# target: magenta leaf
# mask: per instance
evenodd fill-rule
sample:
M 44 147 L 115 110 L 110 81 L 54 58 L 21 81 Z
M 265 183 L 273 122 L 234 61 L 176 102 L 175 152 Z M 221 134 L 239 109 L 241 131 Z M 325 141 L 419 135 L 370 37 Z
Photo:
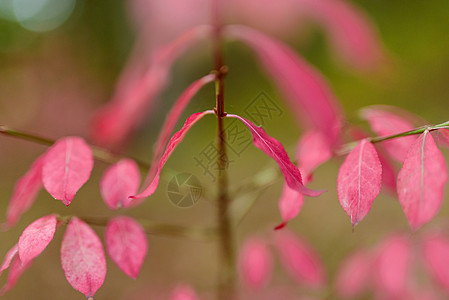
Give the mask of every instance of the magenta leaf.
M 231 37 L 240 40 L 248 45 L 256 54 L 265 70 L 275 82 L 287 101 L 295 115 L 295 119 L 303 123 L 307 128 L 317 130 L 323 134 L 331 145 L 335 145 L 342 123 L 340 109 L 337 101 L 331 90 L 325 81 L 316 70 L 299 57 L 295 51 L 286 45 L 279 41 L 253 29 L 239 25 L 231 25 L 226 27 L 226 34 Z
M 56 231 L 57 219 L 55 213 L 41 218 L 35 221 L 28 226 L 23 232 L 19 239 L 18 246 L 18 254 L 22 263 L 26 265 L 43 252 L 48 245 L 52 240 Z
M 172 42 L 157 49 L 154 53 L 149 66 L 144 73 L 144 74 L 130 81 L 126 81 L 126 87 L 120 85 L 111 102 L 106 106 L 100 110 L 94 118 L 91 133 L 92 139 L 98 143 L 111 146 L 121 143 L 139 124 L 143 119 L 149 109 L 154 105 L 156 98 L 160 92 L 168 84 L 170 70 L 172 65 L 176 59 L 199 40 L 203 38 L 209 34 L 210 30 L 209 26 L 203 25 L 188 30 Z
M 253 137 L 253 142 L 256 147 L 260 149 L 266 154 L 276 161 L 280 168 L 289 187 L 307 196 L 316 197 L 325 191 L 315 191 L 307 188 L 303 185 L 300 171 L 290 160 L 287 153 L 281 143 L 267 134 L 263 128 L 257 126 L 250 121 L 238 115 L 228 114 L 227 117 L 231 117 L 239 119 L 250 130 Z
M 105 233 L 106 247 L 109 255 L 112 259 L 126 275 L 135 279 L 138 275 L 148 250 L 148 244 L 145 232 L 141 225 L 133 219 L 129 217 L 117 217 L 110 220 L 107 225 Z
M 373 131 L 380 136 L 387 136 L 400 133 L 414 129 L 413 124 L 404 116 L 386 110 L 375 108 L 366 108 L 361 111 L 362 117 L 368 121 Z M 411 146 L 416 139 L 415 135 L 402 137 L 393 139 L 382 142 L 382 144 L 389 155 L 399 162 L 403 162 Z
M 240 251 L 239 256 L 238 264 L 240 276 L 245 286 L 251 289 L 258 290 L 266 286 L 271 277 L 272 269 L 272 259 L 266 242 L 260 238 L 253 237 L 245 241 Z
M 430 133 L 426 130 L 415 142 L 411 148 L 398 175 L 397 186 L 399 201 L 412 229 L 415 230 L 431 220 L 435 216 L 439 210 L 444 196 L 444 187 L 448 178 L 448 173 L 444 158 L 435 143 Z
M 421 245 L 424 262 L 426 268 L 437 283 L 440 285 L 449 293 L 449 268 L 447 267 L 449 264 L 449 242 L 448 238 L 440 233 L 431 233 L 426 235 L 423 240 Z
M 287 184 L 284 184 L 282 194 L 279 201 L 278 205 L 283 222 L 274 228 L 277 229 L 281 229 L 285 227 L 288 221 L 296 217 L 299 213 L 301 209 L 304 202 L 304 196 L 300 193 L 295 190 L 291 189 Z
M 285 229 L 281 231 L 275 231 L 274 235 L 275 241 L 275 245 L 280 257 L 280 260 L 285 269 L 293 279 L 300 283 L 312 288 L 318 288 L 323 286 L 326 279 L 325 270 L 318 256 L 312 248 L 304 241 L 292 233 Z
M 7 253 L 0 269 L 0 274 L 9 267 L 9 271 L 6 283 L 5 284 L 0 291 L 0 296 L 4 295 L 8 291 L 15 285 L 20 277 L 23 273 L 31 264 L 31 262 L 26 263 L 22 263 L 18 255 L 18 244 L 15 244 Z
M 178 284 L 175 288 L 171 294 L 169 299 L 172 300 L 199 300 L 199 298 L 195 292 L 193 288 L 188 285 L 184 284 Z
M 175 149 L 178 144 L 182 141 L 184 137 L 193 125 L 206 114 L 213 114 L 214 112 L 210 110 L 206 111 L 192 114 L 186 121 L 183 126 L 179 131 L 175 133 L 168 143 L 164 153 L 159 162 L 157 171 L 151 183 L 139 194 L 131 197 L 133 199 L 139 199 L 148 197 L 154 193 L 159 183 L 161 169 L 165 164 L 168 159 Z
M 155 151 L 153 156 L 150 170 L 147 177 L 145 181 L 145 185 L 150 184 L 154 177 L 157 172 L 158 167 L 158 163 L 162 156 L 165 148 L 175 127 L 177 122 L 185 108 L 198 91 L 205 85 L 215 80 L 216 75 L 210 74 L 197 80 L 190 85 L 180 96 L 176 101 L 167 116 L 162 128 L 155 146 Z M 128 194 L 132 195 L 133 193 Z
M 372 261 L 370 255 L 363 251 L 357 251 L 344 260 L 338 270 L 336 277 L 335 289 L 338 296 L 345 299 L 355 298 L 361 295 L 369 287 L 371 280 Z
M 140 173 L 137 165 L 132 159 L 123 159 L 118 162 L 107 169 L 104 173 L 100 183 L 100 191 L 103 199 L 109 208 L 113 209 L 117 209 L 121 207 L 128 207 L 130 204 L 129 196 L 137 193 L 140 183 Z
M 353 226 L 357 225 L 367 214 L 371 208 L 372 204 L 374 200 L 380 192 L 382 183 L 382 167 L 374 147 L 367 139 L 362 139 L 357 145 L 349 154 L 346 158 L 339 171 L 337 184 L 338 196 L 341 205 L 344 210 L 350 217 L 351 222 Z
M 14 226 L 18 221 L 21 215 L 29 209 L 34 202 L 36 198 L 38 193 L 42 187 L 42 167 L 44 162 L 45 154 L 43 154 L 35 160 L 28 171 L 17 182 L 15 186 L 13 194 L 10 200 L 6 215 L 6 225 L 10 227 Z
M 85 223 L 75 217 L 73 217 L 67 227 L 61 246 L 61 263 L 67 280 L 73 288 L 84 294 L 88 299 L 92 299 L 97 290 L 101 287 L 104 281 L 106 273 L 106 262 L 103 247 L 100 240 L 93 230 Z
M 76 137 L 67 137 L 57 141 L 47 152 L 44 162 L 42 173 L 42 180 L 45 188 L 55 199 L 60 200 L 67 206 L 70 204 L 76 193 L 89 178 L 93 167 L 93 158 L 91 149 L 82 138 Z

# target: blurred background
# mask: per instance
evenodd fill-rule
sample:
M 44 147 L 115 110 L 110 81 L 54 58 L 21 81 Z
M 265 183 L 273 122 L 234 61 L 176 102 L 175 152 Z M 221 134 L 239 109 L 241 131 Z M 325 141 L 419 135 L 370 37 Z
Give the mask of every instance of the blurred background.
M 0 0 L 0 124 L 53 139 L 70 135 L 89 136 L 89 126 L 94 113 L 111 99 L 117 82 L 139 36 L 148 36 L 148 50 L 180 33 L 163 29 L 183 17 L 193 24 L 203 22 L 196 7 L 176 8 L 175 4 L 159 15 L 145 15 L 143 7 L 152 1 L 20 0 Z M 360 72 L 337 59 L 321 27 L 301 19 L 276 27 L 279 18 L 273 17 L 273 28 L 260 27 L 290 44 L 325 76 L 341 103 L 349 123 L 369 128 L 358 116 L 359 109 L 369 105 L 384 104 L 397 106 L 416 114 L 434 124 L 448 120 L 449 80 L 449 2 L 444 0 L 416 1 L 357 0 L 350 2 L 361 9 L 375 25 L 386 55 L 380 67 L 368 72 Z M 13 229 L 0 233 L 0 257 L 14 245 L 23 229 L 34 220 L 49 213 L 87 217 L 108 217 L 123 214 L 164 223 L 210 227 L 215 225 L 215 179 L 197 164 L 196 160 L 215 139 L 215 118 L 208 116 L 195 126 L 167 163 L 158 191 L 141 206 L 124 211 L 110 211 L 102 201 L 97 184 L 107 164 L 96 162 L 92 176 L 67 209 L 43 190 L 33 206 Z M 325 293 L 331 299 L 334 275 L 341 260 L 355 249 L 373 246 L 393 231 L 408 231 L 408 224 L 395 195 L 384 191 L 376 200 L 370 213 L 353 231 L 349 219 L 339 205 L 336 190 L 336 177 L 343 158 L 336 158 L 319 168 L 315 174 L 311 188 L 328 189 L 327 193 L 315 199 L 307 199 L 299 216 L 289 223 L 289 228 L 313 245 L 325 264 L 329 285 Z M 190 284 L 203 295 L 213 294 L 218 260 L 216 243 L 163 236 L 149 235 L 149 252 L 138 280 L 129 279 L 108 257 L 108 272 L 104 285 L 96 294 L 96 299 L 161 299 L 180 281 Z M 229 70 L 225 85 L 226 111 L 243 115 L 261 97 L 276 106 L 276 114 L 265 120 L 264 127 L 270 135 L 281 141 L 292 156 L 301 132 L 278 91 L 262 71 L 247 48 L 238 43 L 228 43 L 225 60 Z M 158 96 L 157 105 L 148 112 L 148 117 L 125 147 L 119 149 L 123 153 L 150 163 L 153 145 L 166 114 L 177 97 L 189 84 L 212 70 L 211 47 L 207 42 L 185 53 L 175 64 L 168 87 Z M 24 274 L 14 289 L 6 294 L 5 299 L 81 299 L 82 295 L 71 288 L 65 279 L 60 264 L 59 249 L 63 231 L 61 227 L 49 247 Z M 24 174 L 34 159 L 47 147 L 0 135 L 0 212 L 5 212 L 16 180 Z M 249 212 L 235 231 L 237 246 L 250 235 L 267 235 L 280 221 L 277 205 L 283 182 L 279 180 L 262 192 Z M 276 165 L 259 150 L 250 145 L 237 153 L 230 152 L 230 184 L 234 188 L 249 180 L 259 171 L 276 169 Z M 202 188 L 202 194 L 196 205 L 180 209 L 170 202 L 167 193 L 169 180 L 179 173 L 194 174 Z M 185 111 L 177 128 L 192 113 L 214 107 L 214 87 L 210 85 L 202 89 Z M 446 200 L 439 215 L 423 229 L 443 226 L 449 214 L 449 206 Z M 295 285 L 277 263 L 272 285 Z M 251 25 L 264 24 L 227 12 L 229 21 L 246 21 Z M 93 227 L 101 238 L 104 227 Z

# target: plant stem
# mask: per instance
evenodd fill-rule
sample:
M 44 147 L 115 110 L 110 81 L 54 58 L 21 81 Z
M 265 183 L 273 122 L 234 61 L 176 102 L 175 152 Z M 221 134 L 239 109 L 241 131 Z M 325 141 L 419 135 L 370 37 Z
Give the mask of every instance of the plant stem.
M 224 108 L 224 77 L 227 71 L 224 62 L 221 33 L 222 29 L 221 14 L 221 0 L 214 0 L 211 2 L 212 8 L 213 42 L 213 55 L 215 62 L 215 68 L 214 72 L 217 74 L 215 84 L 216 103 L 215 112 L 217 116 L 218 127 L 217 134 L 218 158 L 217 157 L 218 173 L 218 227 L 220 248 L 221 264 L 219 268 L 219 278 L 218 299 L 226 300 L 235 298 L 235 257 L 231 224 L 231 219 L 229 207 L 228 182 L 227 171 L 228 161 L 226 153 L 226 134 L 224 128 L 223 119 L 226 115 Z
M 52 146 L 56 141 L 51 139 L 45 138 L 40 136 L 19 131 L 15 130 L 3 125 L 0 125 L 0 134 L 2 134 L 24 140 L 47 146 Z M 121 159 L 125 158 L 125 156 L 110 152 L 109 150 L 95 146 L 90 145 L 93 153 L 94 158 L 98 160 L 106 163 L 111 164 L 115 163 Z M 146 163 L 136 159 L 132 158 L 138 165 L 141 169 L 147 171 L 150 166 Z

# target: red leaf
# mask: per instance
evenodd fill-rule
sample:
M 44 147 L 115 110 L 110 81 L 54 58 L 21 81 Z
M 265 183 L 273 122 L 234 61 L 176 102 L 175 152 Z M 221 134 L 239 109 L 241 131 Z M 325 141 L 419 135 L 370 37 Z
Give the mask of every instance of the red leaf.
M 382 183 L 382 167 L 374 147 L 370 142 L 365 139 L 359 142 L 346 158 L 339 171 L 337 184 L 338 196 L 341 205 L 346 213 L 350 216 L 351 222 L 354 227 L 357 224 L 366 216 L 370 209 L 374 200 L 380 192 Z
M 91 133 L 92 139 L 98 143 L 106 145 L 116 145 L 122 142 L 127 136 L 143 119 L 147 112 L 153 105 L 159 93 L 167 84 L 171 67 L 174 61 L 190 47 L 198 41 L 208 35 L 210 31 L 210 27 L 204 25 L 193 28 L 185 32 L 172 42 L 157 49 L 152 57 L 150 65 L 139 79 L 132 82 L 127 82 L 128 86 L 124 88 L 120 86 L 113 97 L 112 101 L 98 112 L 93 121 Z
M 435 216 L 439 210 L 444 196 L 444 187 L 448 178 L 448 173 L 444 158 L 435 143 L 429 131 L 425 131 L 415 142 L 412 146 L 403 165 L 398 175 L 397 186 L 399 201 L 412 229 L 415 230 L 431 220 Z
M 231 37 L 241 40 L 254 50 L 264 68 L 284 95 L 294 113 L 297 120 L 303 122 L 306 127 L 320 131 L 327 139 L 332 146 L 337 142 L 337 137 L 341 127 L 341 115 L 339 106 L 337 101 L 331 90 L 325 81 L 316 70 L 299 57 L 296 52 L 286 45 L 279 41 L 255 30 L 241 25 L 231 25 L 226 27 L 226 34 Z
M 34 202 L 36 198 L 38 193 L 42 187 L 42 167 L 45 157 L 45 153 L 35 160 L 28 171 L 17 182 L 15 186 L 13 194 L 11 197 L 7 211 L 6 218 L 6 225 L 10 227 L 14 226 L 18 221 L 21 215 L 29 209 Z
M 184 91 L 176 101 L 170 111 L 167 115 L 161 131 L 158 138 L 150 169 L 144 185 L 150 184 L 154 177 L 157 171 L 158 164 L 163 154 L 165 148 L 175 127 L 177 122 L 185 108 L 198 91 L 205 85 L 215 80 L 215 75 L 212 74 L 205 76 L 194 82 Z M 130 193 L 129 195 L 134 194 Z
M 104 202 L 112 209 L 117 209 L 121 207 L 128 207 L 130 203 L 129 196 L 137 193 L 140 183 L 140 173 L 137 165 L 132 159 L 123 159 L 118 162 L 107 169 L 104 174 L 100 182 L 100 189 Z
M 213 114 L 213 111 L 209 110 L 210 111 L 201 112 L 193 114 L 188 118 L 181 129 L 173 135 L 168 144 L 164 153 L 159 162 L 157 171 L 155 176 L 151 183 L 146 187 L 144 191 L 137 195 L 130 197 L 133 199 L 139 199 L 148 197 L 154 193 L 158 185 L 160 177 L 160 173 L 162 168 L 178 144 L 182 141 L 184 137 L 192 126 L 200 119 L 206 114 Z
M 110 220 L 107 225 L 105 233 L 106 246 L 109 254 L 112 259 L 126 275 L 135 279 L 138 275 L 148 250 L 148 244 L 145 232 L 141 225 L 133 219 L 128 217 L 117 217 Z
M 106 263 L 103 248 L 100 240 L 93 230 L 86 224 L 78 218 L 73 217 L 67 227 L 61 246 L 61 263 L 67 280 L 73 288 L 84 294 L 87 298 L 92 299 L 97 290 L 101 287 L 104 281 L 106 273 Z
M 324 285 L 326 277 L 324 268 L 318 256 L 312 248 L 304 241 L 292 233 L 284 229 L 285 230 L 275 232 L 275 245 L 279 254 L 281 263 L 292 278 L 301 284 L 305 284 L 309 287 L 316 288 L 321 287 Z
M 295 190 L 291 189 L 287 184 L 284 184 L 283 191 L 278 204 L 280 212 L 283 222 L 274 229 L 281 229 L 285 226 L 288 221 L 296 217 L 299 213 L 301 209 L 304 202 L 304 196 L 300 193 Z
M 227 116 L 237 118 L 244 123 L 252 133 L 254 145 L 277 162 L 284 176 L 285 180 L 289 187 L 305 195 L 313 197 L 318 196 L 325 191 L 316 191 L 308 189 L 303 185 L 300 171 L 290 160 L 284 148 L 281 143 L 267 134 L 262 128 L 257 126 L 250 121 L 237 115 L 228 114 Z
M 368 108 L 361 111 L 363 118 L 367 120 L 375 133 L 380 136 L 387 136 L 400 133 L 414 129 L 413 124 L 406 118 L 395 113 L 385 110 L 373 108 Z M 382 144 L 389 155 L 396 160 L 400 162 L 403 162 L 411 146 L 417 138 L 414 136 L 407 136 L 384 141 Z
M 337 274 L 335 288 L 338 296 L 345 299 L 350 298 L 354 298 L 359 296 L 370 286 L 372 265 L 371 258 L 368 254 L 363 251 L 359 251 L 352 254 L 342 262 Z
M 422 242 L 422 253 L 426 269 L 427 269 L 436 282 L 440 285 L 449 293 L 449 267 L 448 269 L 449 261 L 449 241 L 446 236 L 439 233 L 432 233 L 425 236 Z
M 7 253 L 0 269 L 0 276 L 5 269 L 9 268 L 8 278 L 5 284 L 0 291 L 0 296 L 4 295 L 7 291 L 14 287 L 18 280 L 22 274 L 31 264 L 31 262 L 26 263 L 22 263 L 18 255 L 18 246 L 16 243 Z
M 173 291 L 169 299 L 172 300 L 199 300 L 199 298 L 193 289 L 193 288 L 188 285 L 184 284 L 178 284 Z
M 56 199 L 61 200 L 67 206 L 70 204 L 76 193 L 89 178 L 93 167 L 93 158 L 91 149 L 84 140 L 78 137 L 67 137 L 57 141 L 48 151 L 45 157 L 42 173 L 43 184 L 46 190 Z
M 252 289 L 259 290 L 266 286 L 271 276 L 272 270 L 272 259 L 268 248 L 264 240 L 257 238 L 251 238 L 246 240 L 239 253 L 239 271 L 241 279 L 246 286 Z
M 35 221 L 28 226 L 23 232 L 19 239 L 18 246 L 19 257 L 23 264 L 27 264 L 33 260 L 36 257 L 41 254 L 48 245 L 52 240 L 56 229 L 57 219 L 55 213 L 41 218 Z

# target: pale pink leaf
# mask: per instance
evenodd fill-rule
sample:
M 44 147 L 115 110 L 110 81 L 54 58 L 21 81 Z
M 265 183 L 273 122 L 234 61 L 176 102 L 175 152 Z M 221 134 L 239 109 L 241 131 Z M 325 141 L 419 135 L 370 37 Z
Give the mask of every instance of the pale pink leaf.
M 295 190 L 291 189 L 287 184 L 284 184 L 282 194 L 279 201 L 278 205 L 283 222 L 275 227 L 276 230 L 281 229 L 286 226 L 287 222 L 292 219 L 296 217 L 299 213 L 301 209 L 304 202 L 304 196 L 300 193 Z
M 372 130 L 379 136 L 388 136 L 400 133 L 414 129 L 413 124 L 407 118 L 396 113 L 385 110 L 373 108 L 368 108 L 361 111 L 362 117 L 368 121 Z M 382 144 L 389 155 L 399 162 L 403 162 L 411 146 L 416 139 L 416 136 L 407 136 L 403 137 L 397 138 L 382 142 Z
M 137 193 L 141 180 L 138 166 L 132 159 L 122 159 L 107 169 L 104 173 L 100 181 L 100 191 L 103 199 L 107 206 L 112 209 L 117 209 L 121 207 L 128 207 L 130 203 L 129 196 Z
M 337 295 L 345 299 L 358 297 L 366 290 L 367 290 L 370 284 L 371 278 L 372 263 L 370 255 L 364 251 L 358 251 L 353 253 L 342 262 L 337 273 L 335 287 Z
M 6 225 L 10 227 L 14 226 L 17 222 L 22 214 L 28 210 L 34 202 L 38 194 L 42 187 L 42 168 L 45 156 L 45 154 L 43 154 L 34 161 L 30 168 L 17 182 L 14 188 L 14 191 L 10 199 L 6 215 Z
M 287 153 L 281 143 L 267 134 L 263 128 L 257 126 L 250 121 L 238 115 L 228 114 L 227 117 L 231 117 L 239 119 L 250 131 L 253 137 L 253 142 L 256 147 L 260 149 L 266 154 L 276 161 L 289 187 L 307 196 L 316 197 L 325 191 L 317 191 L 306 188 L 303 184 L 301 174 L 299 170 L 290 160 Z
M 164 165 L 177 146 L 183 139 L 191 127 L 200 119 L 206 114 L 213 114 L 214 112 L 210 110 L 206 111 L 192 114 L 186 121 L 183 126 L 179 131 L 175 133 L 168 143 L 164 153 L 159 162 L 157 171 L 151 183 L 139 194 L 131 197 L 133 199 L 139 199 L 148 197 L 154 193 L 159 183 L 160 175 L 161 170 Z
M 254 237 L 245 241 L 240 251 L 239 255 L 238 264 L 240 276 L 245 286 L 251 289 L 258 290 L 266 286 L 272 274 L 272 258 L 266 242 L 260 238 Z
M 6 292 L 13 288 L 24 271 L 30 267 L 32 262 L 31 261 L 27 263 L 26 264 L 21 261 L 19 257 L 16 252 L 16 255 L 12 257 L 11 263 L 10 263 L 8 275 L 7 280 L 5 284 L 0 291 L 0 296 L 4 295 Z
M 389 298 L 394 299 L 404 299 L 400 297 L 406 292 L 408 281 L 408 276 L 411 271 L 411 267 L 413 251 L 411 242 L 407 237 L 398 234 L 387 238 L 379 247 L 376 251 L 376 257 L 373 265 L 374 285 L 375 283 L 376 292 Z
M 209 26 L 203 25 L 188 30 L 172 42 L 161 47 L 154 51 L 150 64 L 143 75 L 136 78 L 131 82 L 127 81 L 128 86 L 124 87 L 120 85 L 111 102 L 104 107 L 95 115 L 91 130 L 91 135 L 93 140 L 100 144 L 113 146 L 121 143 L 142 121 L 145 115 L 154 104 L 156 98 L 160 92 L 167 84 L 169 80 L 169 75 L 171 67 L 175 60 L 194 44 L 209 34 L 210 30 Z
M 13 259 L 18 253 L 18 244 L 16 244 L 9 250 L 8 250 L 7 254 L 6 254 L 0 269 L 0 277 L 4 270 L 5 270 L 10 267 L 11 262 Z
M 285 269 L 290 275 L 294 279 L 299 283 L 312 288 L 318 288 L 324 285 L 326 278 L 324 267 L 319 257 L 312 247 L 307 243 L 285 228 L 283 231 L 274 231 L 275 245 L 280 257 L 280 260 Z
M 340 168 L 338 176 L 337 187 L 339 201 L 344 210 L 350 217 L 351 222 L 354 226 L 360 222 L 367 214 L 371 208 L 372 204 L 374 200 L 380 192 L 382 183 L 382 167 L 374 147 L 369 141 L 363 138 L 349 154 Z
M 440 285 L 449 293 L 449 267 L 448 269 L 449 261 L 449 239 L 441 233 L 435 233 L 426 234 L 423 240 L 421 245 L 422 249 L 422 254 L 424 261 L 425 266 L 428 271 L 435 281 Z
M 171 109 L 167 115 L 164 123 L 155 146 L 154 154 L 152 160 L 151 167 L 147 177 L 145 181 L 145 185 L 150 184 L 156 173 L 158 168 L 158 164 L 163 154 L 165 148 L 175 127 L 177 122 L 185 108 L 191 100 L 203 86 L 215 80 L 216 76 L 212 74 L 210 74 L 197 80 L 190 85 L 180 96 L 173 105 L 172 109 Z M 128 194 L 130 195 L 134 193 Z
M 178 284 L 173 291 L 169 299 L 172 300 L 199 300 L 199 298 L 195 292 L 193 288 L 188 285 L 184 284 Z
M 295 51 L 283 43 L 251 28 L 239 25 L 231 25 L 226 27 L 225 34 L 233 38 L 240 40 L 248 45 L 256 54 L 265 70 L 275 82 L 287 101 L 295 115 L 295 119 L 299 121 L 308 128 L 317 130 L 323 134 L 331 145 L 335 145 L 341 127 L 342 121 L 341 111 L 337 101 L 329 86 L 319 73 L 311 66 L 298 56 Z
M 148 244 L 144 229 L 142 227 L 137 221 L 129 217 L 115 217 L 108 222 L 105 232 L 106 247 L 109 255 L 112 259 L 127 276 L 136 279 L 144 261 L 148 248 Z
M 92 151 L 83 139 L 78 137 L 67 137 L 57 141 L 48 151 L 45 157 L 42 173 L 42 180 L 45 188 L 55 199 L 60 200 L 67 206 L 70 204 L 76 193 L 89 178 L 93 167 L 93 160 Z
M 18 246 L 18 254 L 23 264 L 27 264 L 43 252 L 48 245 L 52 240 L 56 231 L 57 219 L 55 213 L 38 219 L 26 227 L 19 239 Z
M 61 246 L 61 263 L 67 280 L 73 288 L 81 292 L 88 298 L 92 298 L 96 292 L 102 285 L 104 281 L 106 273 L 106 262 L 103 247 L 100 240 L 93 230 L 85 223 L 75 217 L 73 217 L 67 227 Z
M 429 131 L 425 131 L 414 143 L 411 148 L 398 175 L 397 186 L 399 201 L 412 229 L 415 230 L 431 220 L 438 212 L 441 206 L 444 195 L 444 187 L 448 178 L 448 173 L 444 158 L 435 143 Z

